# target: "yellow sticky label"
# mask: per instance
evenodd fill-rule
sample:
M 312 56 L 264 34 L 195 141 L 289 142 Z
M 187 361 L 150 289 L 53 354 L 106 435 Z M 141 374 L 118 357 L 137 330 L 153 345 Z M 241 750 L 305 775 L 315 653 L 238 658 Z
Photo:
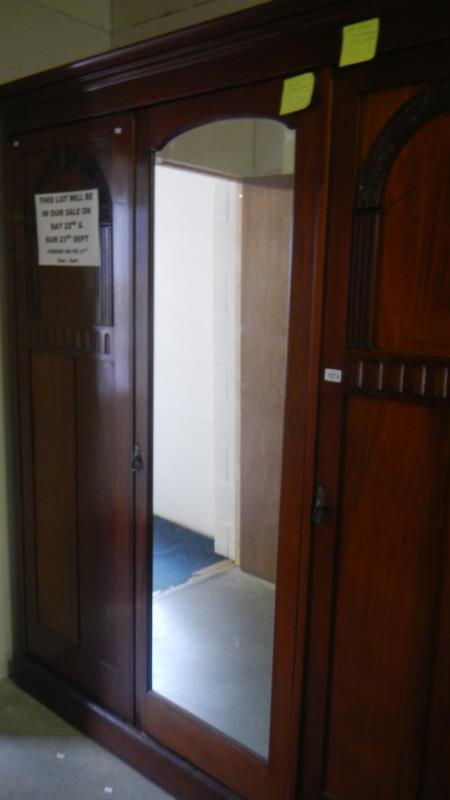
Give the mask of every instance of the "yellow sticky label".
M 339 66 L 341 67 L 366 61 L 373 59 L 376 53 L 380 26 L 380 19 L 377 17 L 354 24 L 343 27 L 342 32 L 342 42 Z
M 284 115 L 305 109 L 310 105 L 314 91 L 315 77 L 314 73 L 310 72 L 290 78 L 284 80 L 279 114 Z

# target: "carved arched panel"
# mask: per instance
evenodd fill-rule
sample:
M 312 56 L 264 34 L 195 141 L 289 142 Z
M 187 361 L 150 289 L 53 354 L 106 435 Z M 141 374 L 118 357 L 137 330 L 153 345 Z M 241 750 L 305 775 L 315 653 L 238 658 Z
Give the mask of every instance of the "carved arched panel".
M 113 325 L 113 293 L 112 234 L 112 207 L 109 189 L 103 172 L 96 160 L 88 153 L 76 147 L 66 146 L 53 151 L 42 164 L 37 162 L 33 182 L 27 195 L 26 219 L 27 265 L 26 275 L 29 318 L 55 326 L 56 331 L 62 327 L 81 326 L 88 328 L 94 325 L 109 326 Z M 97 188 L 99 200 L 99 229 L 101 260 L 100 266 L 60 266 L 38 265 L 36 226 L 34 199 L 36 194 L 77 191 Z
M 449 350 L 449 299 L 450 292 L 448 263 L 450 250 L 448 211 L 450 194 L 450 82 L 419 93 L 402 105 L 384 128 L 372 148 L 360 172 L 354 213 L 348 343 L 352 346 L 378 348 L 395 352 L 443 355 Z M 433 238 L 423 236 L 423 230 L 433 230 Z

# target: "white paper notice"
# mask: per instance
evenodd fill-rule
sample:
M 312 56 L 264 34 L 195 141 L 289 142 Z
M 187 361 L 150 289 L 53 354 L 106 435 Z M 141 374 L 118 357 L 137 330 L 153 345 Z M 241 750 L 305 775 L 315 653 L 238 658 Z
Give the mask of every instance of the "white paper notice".
M 101 262 L 99 230 L 99 198 L 97 189 L 41 194 L 35 195 L 38 248 L 38 264 L 53 266 L 100 266 Z

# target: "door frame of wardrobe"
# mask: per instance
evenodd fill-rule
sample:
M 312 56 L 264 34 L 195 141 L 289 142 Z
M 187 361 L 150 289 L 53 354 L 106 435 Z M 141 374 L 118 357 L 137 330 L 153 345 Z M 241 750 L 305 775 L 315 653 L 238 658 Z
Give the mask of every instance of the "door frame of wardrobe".
M 447 2 L 411 2 L 407 0 L 348 0 L 341 2 L 326 0 L 304 0 L 301 10 L 293 0 L 277 0 L 271 3 L 139 44 L 20 80 L 0 88 L 0 100 L 5 138 L 6 168 L 9 149 L 21 133 L 132 109 L 137 110 L 157 104 L 323 68 L 336 67 L 339 58 L 342 25 L 377 15 L 381 17 L 380 53 L 404 50 L 450 37 L 450 19 Z M 24 641 L 18 644 L 14 662 L 15 678 L 20 685 L 151 779 L 182 800 L 233 800 L 237 795 L 146 735 L 108 712 L 25 654 Z M 316 269 L 311 271 L 302 301 L 310 322 L 308 334 L 314 342 L 310 364 L 295 365 L 308 374 L 308 392 L 303 394 L 305 419 L 302 456 L 306 478 L 292 513 L 303 514 L 298 522 L 305 530 L 298 574 L 300 589 L 296 599 L 297 633 L 292 729 L 295 738 L 289 757 L 293 798 L 300 759 L 298 745 L 300 739 L 310 546 L 309 505 L 312 496 L 322 287 L 326 215 L 322 213 L 315 256 Z M 325 206 L 326 168 L 324 164 L 322 200 Z
M 328 171 L 330 92 L 329 70 L 325 69 L 317 73 L 314 100 L 305 116 L 294 114 L 284 118 L 290 129 L 297 130 L 292 247 L 290 275 L 287 369 L 279 526 L 270 738 L 270 751 L 267 761 L 246 750 L 149 689 L 147 684 L 149 671 L 147 636 L 150 624 L 148 611 L 152 474 L 144 468 L 136 478 L 136 598 L 137 718 L 140 726 L 193 763 L 202 764 L 219 780 L 229 783 L 238 794 L 256 800 L 287 800 L 295 795 L 288 767 L 297 757 L 296 741 L 299 722 L 291 700 L 294 682 L 293 665 L 296 660 L 295 624 L 299 599 L 299 587 L 306 586 L 306 575 L 298 575 L 302 565 L 303 530 L 308 531 L 311 501 L 318 377 L 318 354 L 320 326 Z M 249 88 L 216 92 L 208 96 L 206 105 L 198 98 L 156 106 L 140 115 L 138 130 L 137 210 L 141 216 L 137 226 L 136 290 L 137 360 L 136 379 L 136 439 L 151 449 L 149 401 L 152 396 L 151 362 L 152 358 L 152 259 L 152 216 L 150 204 L 153 154 L 179 130 L 195 130 L 196 126 L 220 118 L 260 117 L 271 118 L 277 113 L 282 80 L 257 82 Z

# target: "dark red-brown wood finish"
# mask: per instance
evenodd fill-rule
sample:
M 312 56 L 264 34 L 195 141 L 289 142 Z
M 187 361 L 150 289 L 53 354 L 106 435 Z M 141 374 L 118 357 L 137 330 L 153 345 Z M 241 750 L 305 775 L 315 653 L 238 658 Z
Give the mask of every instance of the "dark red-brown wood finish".
M 133 563 L 130 460 L 132 444 L 132 342 L 129 324 L 132 298 L 133 117 L 124 115 L 19 137 L 10 146 L 11 172 L 14 177 L 14 274 L 17 303 L 17 339 L 22 461 L 22 490 L 25 551 L 27 618 L 27 651 L 79 685 L 119 715 L 131 719 L 133 708 Z M 97 188 L 100 199 L 101 267 L 38 266 L 35 226 L 34 194 L 76 190 Z
M 333 518 L 314 527 L 307 677 L 304 688 L 306 714 L 303 735 L 303 795 L 307 798 L 437 798 L 449 796 L 449 682 L 442 675 L 448 664 L 449 634 L 446 603 L 450 575 L 448 558 L 450 309 L 448 204 L 450 137 L 450 55 L 447 44 L 417 51 L 414 60 L 394 54 L 336 78 L 323 346 L 321 367 L 342 370 L 342 384 L 321 382 L 317 482 L 325 486 Z
M 277 2 L 21 81 L 1 89 L 10 189 L 12 264 L 15 287 L 27 631 L 25 654 L 16 659 L 19 682 L 182 800 L 309 800 L 398 799 L 443 800 L 449 796 L 449 695 L 448 404 L 449 400 L 448 239 L 444 218 L 448 204 L 450 14 L 447 3 L 394 0 Z M 151 418 L 151 152 L 183 128 L 231 115 L 277 116 L 282 78 L 311 68 L 318 83 L 311 107 L 286 119 L 298 132 L 288 357 L 270 755 L 266 763 L 147 691 Z M 67 271 L 36 265 L 32 193 L 94 187 L 101 194 L 102 267 Z M 382 17 L 378 56 L 372 63 L 331 71 L 338 61 L 342 25 L 376 15 Z M 311 507 L 317 485 L 325 487 L 332 520 L 311 526 Z M 144 447 L 144 469 L 136 475 L 134 496 L 130 459 L 135 439 Z M 322 381 L 325 367 L 343 371 L 342 384 Z

